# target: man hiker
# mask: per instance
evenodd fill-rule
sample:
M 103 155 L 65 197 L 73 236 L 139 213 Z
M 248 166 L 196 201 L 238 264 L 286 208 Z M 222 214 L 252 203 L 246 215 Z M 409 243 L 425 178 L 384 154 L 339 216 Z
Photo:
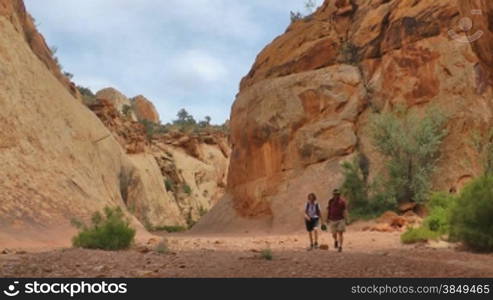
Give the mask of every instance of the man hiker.
M 308 195 L 308 200 L 305 207 L 305 220 L 306 230 L 308 231 L 310 243 L 308 250 L 311 250 L 318 247 L 318 234 L 317 229 L 318 231 L 319 220 L 321 216 L 319 205 L 316 200 L 316 196 L 313 192 Z
M 339 190 L 335 189 L 333 192 L 333 197 L 329 200 L 328 207 L 328 211 L 327 222 L 329 225 L 334 241 L 334 247 L 339 251 L 337 252 L 342 252 L 343 240 L 343 234 L 346 228 L 347 210 L 346 201 L 342 198 Z

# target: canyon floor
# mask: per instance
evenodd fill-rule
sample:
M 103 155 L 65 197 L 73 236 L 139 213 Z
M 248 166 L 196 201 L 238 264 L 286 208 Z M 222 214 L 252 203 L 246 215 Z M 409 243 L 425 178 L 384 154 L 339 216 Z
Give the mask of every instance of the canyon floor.
M 300 233 L 285 235 L 260 234 L 249 232 L 233 235 L 206 235 L 187 233 L 172 234 L 157 233 L 165 239 L 169 249 L 168 253 L 160 253 L 153 251 L 153 247 L 136 246 L 129 250 L 113 252 L 67 248 L 35 251 L 10 250 L 0 255 L 0 277 L 158 277 L 162 278 L 177 277 L 312 277 L 493 277 L 493 255 L 473 253 L 458 249 L 457 246 L 444 243 L 409 245 L 401 245 L 398 233 L 386 233 L 362 231 L 360 226 L 351 226 L 347 232 L 344 252 L 338 253 L 334 248 L 328 233 L 322 233 L 321 244 L 329 244 L 329 250 L 319 250 L 307 251 L 307 240 L 306 233 Z M 265 260 L 260 253 L 265 249 L 272 249 L 273 260 Z

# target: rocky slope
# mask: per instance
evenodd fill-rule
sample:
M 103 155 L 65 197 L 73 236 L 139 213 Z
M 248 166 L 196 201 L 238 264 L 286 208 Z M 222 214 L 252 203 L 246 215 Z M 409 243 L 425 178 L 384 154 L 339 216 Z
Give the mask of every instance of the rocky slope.
M 432 105 L 437 106 L 451 118 L 448 124 L 449 134 L 443 146 L 444 154 L 433 186 L 438 189 L 458 188 L 481 171 L 477 154 L 471 146 L 470 137 L 474 132 L 485 134 L 492 125 L 493 41 L 493 3 L 485 0 L 379 0 L 338 0 L 325 2 L 313 15 L 291 24 L 284 34 L 278 37 L 259 54 L 251 70 L 241 83 L 241 88 L 231 112 L 231 139 L 233 148 L 226 196 L 199 225 L 199 230 L 237 229 L 255 225 L 276 230 L 292 230 L 300 226 L 302 206 L 308 192 L 316 192 L 325 204 L 330 191 L 342 182 L 340 162 L 349 159 L 357 153 L 364 153 L 370 160 L 370 176 L 377 176 L 381 160 L 368 139 L 368 119 L 372 114 L 387 110 L 401 103 L 421 112 Z
M 143 100 L 140 104 L 140 110 L 134 111 L 134 106 L 129 110 L 126 116 L 114 104 L 119 103 L 119 99 L 128 99 L 120 91 L 110 88 L 102 91 L 111 91 L 111 93 L 98 91 L 96 104 L 88 106 L 101 120 L 126 152 L 133 163 L 140 169 L 147 171 L 136 177 L 148 177 L 143 180 L 135 180 L 132 173 L 127 177 L 128 191 L 123 194 L 131 194 L 136 190 L 145 190 L 152 195 L 137 201 L 126 201 L 126 204 L 139 220 L 149 228 L 176 225 L 186 226 L 194 223 L 209 210 L 224 194 L 229 163 L 230 148 L 227 136 L 223 133 L 205 130 L 196 134 L 176 131 L 166 132 L 160 132 L 161 125 L 153 123 L 150 119 L 142 118 L 149 123 L 137 122 L 133 120 L 134 112 L 141 120 L 142 114 L 138 111 L 146 111 L 146 107 L 153 109 L 152 102 L 141 96 L 134 98 L 131 102 Z M 159 120 L 159 115 L 154 111 L 155 116 L 154 120 Z
M 68 245 L 75 230 L 69 223 L 72 218 L 87 219 L 94 211 L 102 209 L 106 205 L 123 207 L 139 230 L 139 238 L 146 238 L 146 232 L 142 224 L 152 226 L 186 225 L 187 221 L 194 220 L 210 206 L 220 194 L 223 179 L 227 165 L 227 153 L 213 143 L 201 142 L 192 147 L 193 141 L 173 145 L 171 141 L 163 140 L 162 144 L 154 145 L 145 139 L 146 131 L 139 124 L 129 120 L 128 128 L 118 122 L 121 114 L 112 107 L 107 109 L 109 118 L 100 120 L 97 115 L 81 103 L 77 89 L 61 72 L 56 61 L 26 10 L 22 0 L 0 0 L 0 120 L 2 127 L 0 135 L 0 243 L 5 247 L 26 247 Z M 190 184 L 190 195 L 177 191 L 176 195 L 166 191 L 164 171 L 172 173 L 176 169 L 177 183 Z M 203 156 L 190 157 L 189 151 L 193 151 Z

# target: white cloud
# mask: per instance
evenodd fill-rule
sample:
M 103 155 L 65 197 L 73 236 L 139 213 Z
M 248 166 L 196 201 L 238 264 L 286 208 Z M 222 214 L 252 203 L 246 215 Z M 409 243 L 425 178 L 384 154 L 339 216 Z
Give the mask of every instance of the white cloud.
M 218 123 L 227 118 L 241 79 L 248 71 L 259 51 L 286 28 L 289 22 L 289 10 L 303 10 L 303 0 L 138 0 L 86 0 L 82 1 L 68 0 L 25 0 L 26 6 L 36 19 L 49 44 L 58 46 L 58 56 L 65 70 L 74 74 L 77 83 L 89 87 L 95 91 L 104 87 L 111 86 L 118 88 L 129 97 L 142 93 L 155 102 L 164 122 L 173 118 L 179 108 L 186 108 L 198 118 L 209 115 Z
M 172 69 L 177 73 L 175 73 L 180 79 L 198 83 L 211 83 L 223 80 L 227 77 L 228 72 L 222 61 L 201 50 L 189 50 L 178 56 L 176 60 L 174 61 Z

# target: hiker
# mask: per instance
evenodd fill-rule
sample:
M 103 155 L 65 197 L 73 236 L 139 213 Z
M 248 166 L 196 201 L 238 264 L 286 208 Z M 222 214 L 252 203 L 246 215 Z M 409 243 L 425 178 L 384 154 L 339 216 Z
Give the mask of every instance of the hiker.
M 328 211 L 327 222 L 329 225 L 334 241 L 334 247 L 339 251 L 337 252 L 342 252 L 343 242 L 343 235 L 346 229 L 347 211 L 346 201 L 342 198 L 339 190 L 335 189 L 333 192 L 333 197 L 329 200 L 328 205 Z
M 318 248 L 318 230 L 319 222 L 321 215 L 319 205 L 316 200 L 317 200 L 316 196 L 313 192 L 308 195 L 308 200 L 305 207 L 305 220 L 306 230 L 308 231 L 310 243 L 308 250 L 310 250 Z

